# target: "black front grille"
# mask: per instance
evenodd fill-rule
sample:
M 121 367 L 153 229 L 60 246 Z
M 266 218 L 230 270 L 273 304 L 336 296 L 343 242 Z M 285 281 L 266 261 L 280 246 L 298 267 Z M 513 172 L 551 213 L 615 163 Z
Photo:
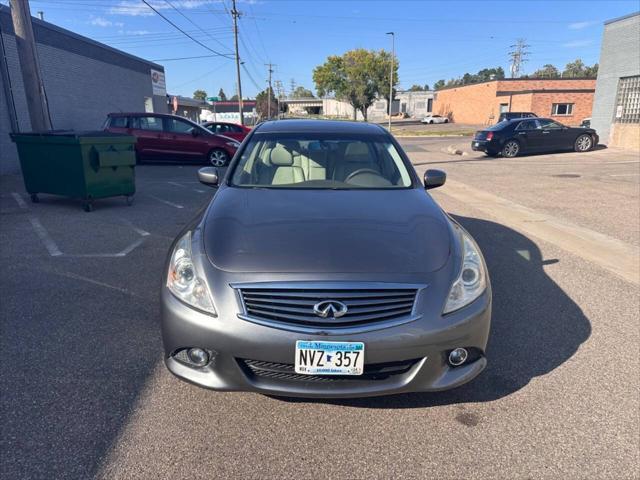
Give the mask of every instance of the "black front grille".
M 411 315 L 416 295 L 416 289 L 315 289 L 293 288 L 241 288 L 240 292 L 243 300 L 246 315 L 253 318 L 287 324 L 312 327 L 347 327 L 397 319 Z M 314 312 L 314 305 L 329 300 L 342 302 L 347 308 L 347 313 L 338 318 L 322 318 Z
M 305 375 L 296 373 L 294 365 L 255 360 L 237 359 L 240 365 L 246 373 L 255 378 L 264 378 L 277 380 L 315 382 L 366 381 L 384 380 L 396 375 L 400 375 L 407 372 L 417 363 L 419 359 L 373 364 L 365 364 L 363 374 L 358 376 L 338 375 Z

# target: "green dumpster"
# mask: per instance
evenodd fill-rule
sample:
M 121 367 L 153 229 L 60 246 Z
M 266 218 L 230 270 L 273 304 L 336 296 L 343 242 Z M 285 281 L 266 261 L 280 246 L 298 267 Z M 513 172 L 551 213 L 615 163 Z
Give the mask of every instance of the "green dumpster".
M 39 202 L 38 194 L 43 193 L 59 195 L 81 199 L 86 212 L 93 210 L 93 200 L 116 196 L 125 196 L 127 205 L 131 205 L 135 191 L 135 147 L 136 138 L 132 136 L 101 131 L 95 132 L 84 132 L 62 131 L 43 133 L 22 133 L 10 135 L 17 146 L 25 187 L 33 202 Z

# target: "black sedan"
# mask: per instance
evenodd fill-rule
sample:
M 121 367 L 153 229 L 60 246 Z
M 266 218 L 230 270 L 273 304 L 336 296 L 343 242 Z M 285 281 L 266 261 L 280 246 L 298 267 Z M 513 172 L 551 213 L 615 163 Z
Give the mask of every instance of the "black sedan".
M 591 150 L 600 140 L 594 129 L 579 127 L 568 127 L 548 118 L 520 118 L 518 119 L 506 120 L 477 132 L 472 142 L 472 149 L 476 151 L 482 151 L 491 156 L 496 156 L 500 154 L 504 157 L 512 158 L 522 153 L 568 150 L 574 150 L 578 152 L 585 152 Z

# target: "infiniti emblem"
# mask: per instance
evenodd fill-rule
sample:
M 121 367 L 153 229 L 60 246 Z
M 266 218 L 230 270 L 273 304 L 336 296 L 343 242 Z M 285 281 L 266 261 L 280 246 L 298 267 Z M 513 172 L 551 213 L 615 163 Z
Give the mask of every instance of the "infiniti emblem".
M 318 303 L 314 305 L 313 310 L 315 314 L 323 318 L 337 318 L 341 317 L 347 313 L 348 309 L 347 305 L 339 301 L 331 300 L 326 300 Z

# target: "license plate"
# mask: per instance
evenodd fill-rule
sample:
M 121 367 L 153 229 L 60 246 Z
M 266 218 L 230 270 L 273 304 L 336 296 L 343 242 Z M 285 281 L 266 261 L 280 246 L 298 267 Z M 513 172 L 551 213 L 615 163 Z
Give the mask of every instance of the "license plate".
M 479 146 L 479 142 L 474 142 L 474 146 L 477 147 Z
M 299 374 L 318 375 L 362 375 L 364 366 L 364 343 L 360 342 L 334 342 L 312 341 L 297 341 L 295 355 L 295 372 Z

